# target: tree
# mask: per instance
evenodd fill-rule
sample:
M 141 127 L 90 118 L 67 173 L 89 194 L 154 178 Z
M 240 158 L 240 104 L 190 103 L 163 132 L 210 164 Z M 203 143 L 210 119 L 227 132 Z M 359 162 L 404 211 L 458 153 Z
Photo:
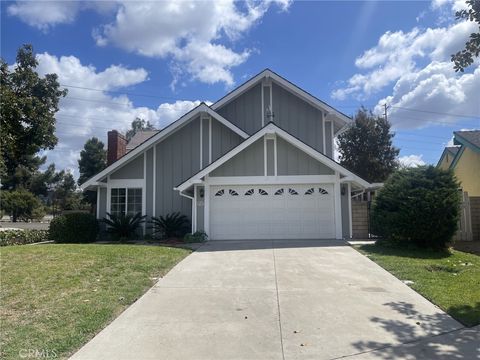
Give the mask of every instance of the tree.
M 15 65 L 11 67 L 2 59 L 0 59 L 0 69 L 1 73 L 0 84 L 1 95 L 0 100 L 0 136 L 2 143 L 0 154 L 3 171 L 1 175 L 3 188 L 15 188 L 19 186 L 14 179 L 15 170 L 20 166 L 30 169 L 39 163 L 39 158 L 35 156 L 40 150 L 53 149 L 58 140 L 54 133 L 56 123 L 55 114 L 59 109 L 59 100 L 66 95 L 68 90 L 61 90 L 56 74 L 48 74 L 41 78 L 35 70 L 38 64 L 31 45 L 25 45 L 18 50 Z
M 460 207 L 460 198 L 459 185 L 451 170 L 446 171 L 430 166 L 425 166 L 416 168 L 407 168 L 396 171 L 386 182 L 375 197 L 372 208 L 372 220 L 373 232 L 387 240 L 393 240 L 402 243 L 414 243 L 418 246 L 440 248 L 445 247 L 457 230 Z
M 146 120 L 136 117 L 134 121 L 131 124 L 131 129 L 126 132 L 126 135 L 127 141 L 131 140 L 131 139 L 137 132 L 145 130 L 154 130 L 154 126 L 148 121 L 144 121 Z
M 17 222 L 18 219 L 26 221 L 34 218 L 43 217 L 43 207 L 39 199 L 35 195 L 24 189 L 20 188 L 19 189 L 10 191 L 2 191 L 0 201 L 2 210 L 6 211 L 12 218 L 13 222 Z
M 468 8 L 456 12 L 455 16 L 457 20 L 466 20 L 479 23 L 478 32 L 470 34 L 470 39 L 467 41 L 463 50 L 459 51 L 455 54 L 451 55 L 451 60 L 454 64 L 454 68 L 456 72 L 460 71 L 464 73 L 464 69 L 471 65 L 474 61 L 474 57 L 479 57 L 480 53 L 480 0 L 467 0 L 466 3 Z
M 340 163 L 347 168 L 369 182 L 380 182 L 385 181 L 392 172 L 399 167 L 397 159 L 400 150 L 393 146 L 392 141 L 394 134 L 390 132 L 390 123 L 382 117 L 377 117 L 362 107 L 355 116 L 353 122 L 347 130 L 338 136 L 338 141 L 340 156 Z
M 96 174 L 106 168 L 106 151 L 104 148 L 104 144 L 97 137 L 93 137 L 87 140 L 84 146 L 84 148 L 80 153 L 80 159 L 78 160 L 79 170 L 80 175 L 78 181 L 79 185 L 83 183 Z

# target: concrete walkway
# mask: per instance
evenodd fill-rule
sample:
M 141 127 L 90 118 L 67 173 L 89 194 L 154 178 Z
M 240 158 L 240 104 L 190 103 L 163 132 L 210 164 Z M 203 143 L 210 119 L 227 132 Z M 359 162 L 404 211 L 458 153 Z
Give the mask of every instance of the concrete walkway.
M 334 359 L 344 357 L 355 359 L 411 359 L 416 358 L 441 359 L 445 358 L 472 359 L 479 356 L 479 329 L 466 330 L 457 322 L 391 275 L 344 243 L 333 241 L 246 241 L 242 242 L 210 242 L 182 261 L 141 298 L 74 355 L 72 359 L 183 359 Z

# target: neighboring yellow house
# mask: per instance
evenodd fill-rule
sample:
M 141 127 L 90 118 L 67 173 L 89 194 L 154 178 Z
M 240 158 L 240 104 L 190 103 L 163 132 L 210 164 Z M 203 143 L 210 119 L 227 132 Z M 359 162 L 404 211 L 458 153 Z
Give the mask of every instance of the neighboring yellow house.
M 458 146 L 445 148 L 437 165 L 440 169 L 453 169 L 454 172 L 457 178 L 461 183 L 462 190 L 468 193 L 469 197 L 476 197 L 480 196 L 480 130 L 473 131 L 460 131 L 454 132 L 454 144 Z

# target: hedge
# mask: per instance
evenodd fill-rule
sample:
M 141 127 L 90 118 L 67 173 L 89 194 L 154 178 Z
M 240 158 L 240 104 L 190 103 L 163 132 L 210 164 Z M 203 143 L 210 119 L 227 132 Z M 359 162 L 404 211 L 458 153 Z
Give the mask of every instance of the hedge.
M 83 243 L 92 242 L 96 240 L 99 230 L 98 222 L 94 215 L 87 213 L 76 212 L 74 213 L 69 213 L 61 215 L 53 219 L 50 224 L 49 233 L 50 239 L 60 243 Z
M 42 242 L 49 240 L 48 230 L 5 230 L 0 232 L 0 246 L 21 245 Z

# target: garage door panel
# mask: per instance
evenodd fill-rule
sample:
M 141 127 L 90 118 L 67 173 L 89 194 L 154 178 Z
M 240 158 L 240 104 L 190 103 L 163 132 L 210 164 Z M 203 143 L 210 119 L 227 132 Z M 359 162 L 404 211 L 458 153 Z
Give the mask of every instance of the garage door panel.
M 256 185 L 236 186 L 212 186 L 210 201 L 210 237 L 217 240 L 228 239 L 274 239 L 297 238 L 334 238 L 334 211 L 333 184 L 310 185 L 282 185 L 260 186 Z

